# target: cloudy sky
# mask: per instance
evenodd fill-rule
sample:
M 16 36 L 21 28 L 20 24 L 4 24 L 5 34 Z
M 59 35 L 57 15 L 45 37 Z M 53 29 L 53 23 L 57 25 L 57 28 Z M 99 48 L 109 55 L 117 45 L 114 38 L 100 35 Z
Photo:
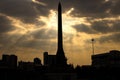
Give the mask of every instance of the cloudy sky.
M 120 50 L 120 46 L 119 48 L 120 42 L 120 9 L 119 11 L 120 5 L 120 0 L 0 0 L 0 56 L 2 56 L 2 54 L 13 54 L 17 55 L 19 60 L 30 61 L 31 61 L 36 57 L 43 59 L 43 52 L 47 51 L 50 54 L 56 54 L 57 46 L 57 10 L 58 2 L 61 1 L 63 10 L 62 12 L 63 22 L 63 28 L 64 46 L 65 54 L 68 60 L 68 63 L 71 63 L 75 65 L 79 64 L 80 65 L 84 65 L 91 64 L 91 57 L 92 53 L 91 40 L 93 38 L 96 40 L 94 41 L 95 47 L 95 54 L 104 53 L 104 52 L 108 52 L 111 50 Z

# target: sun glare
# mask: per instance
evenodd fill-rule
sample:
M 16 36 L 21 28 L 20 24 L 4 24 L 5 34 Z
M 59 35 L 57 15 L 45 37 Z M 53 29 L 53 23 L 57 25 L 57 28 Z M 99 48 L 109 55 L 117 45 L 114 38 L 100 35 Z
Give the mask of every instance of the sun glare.
M 62 21 L 63 31 L 64 33 L 68 33 L 72 34 L 76 33 L 76 30 L 71 26 L 78 24 L 83 24 L 81 23 L 88 24 L 88 25 L 90 24 L 86 22 L 86 18 L 84 17 L 79 18 L 77 17 L 73 17 L 69 14 L 75 9 L 73 8 L 70 9 L 64 13 L 62 15 Z M 46 27 L 49 28 L 51 28 L 57 30 L 57 28 L 58 24 L 57 26 L 58 22 L 57 15 L 58 17 L 57 12 L 58 11 L 50 10 L 50 13 L 48 17 L 41 16 L 37 19 L 40 21 L 42 21 L 46 23 Z

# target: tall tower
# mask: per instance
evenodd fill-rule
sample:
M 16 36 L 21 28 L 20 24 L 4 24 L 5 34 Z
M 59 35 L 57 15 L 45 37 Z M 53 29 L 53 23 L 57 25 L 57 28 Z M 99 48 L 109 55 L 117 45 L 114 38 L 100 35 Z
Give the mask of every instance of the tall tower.
M 63 43 L 62 30 L 62 12 L 61 3 L 59 1 L 58 10 L 58 47 L 56 56 L 57 60 L 56 58 L 57 62 L 57 66 L 58 65 L 62 66 L 67 65 L 67 60 L 64 53 L 63 47 Z

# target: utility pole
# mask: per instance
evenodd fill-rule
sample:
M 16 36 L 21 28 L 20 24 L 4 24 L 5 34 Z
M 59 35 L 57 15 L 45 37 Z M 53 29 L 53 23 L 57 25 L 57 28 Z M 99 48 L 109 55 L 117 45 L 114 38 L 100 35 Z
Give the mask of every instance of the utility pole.
M 94 39 L 93 38 L 91 39 L 92 43 L 92 52 L 94 56 Z

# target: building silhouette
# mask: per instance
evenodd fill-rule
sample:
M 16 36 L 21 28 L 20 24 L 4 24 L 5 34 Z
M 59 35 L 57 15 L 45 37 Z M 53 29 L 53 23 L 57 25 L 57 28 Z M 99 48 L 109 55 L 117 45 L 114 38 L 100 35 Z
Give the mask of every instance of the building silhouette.
M 35 67 L 41 67 L 42 66 L 41 59 L 37 58 L 35 58 L 34 57 L 33 62 L 27 61 L 29 62 L 19 61 L 18 64 L 19 69 L 28 71 L 32 71 L 35 70 Z
M 34 69 L 34 63 L 32 62 L 27 62 L 21 61 L 18 63 L 18 67 L 22 70 L 27 71 L 33 71 Z
M 93 55 L 92 56 L 92 66 L 99 67 L 120 67 L 120 51 L 114 50 L 109 51 L 111 52 L 104 53 Z
M 4 54 L 3 56 L 2 54 L 2 61 L 1 59 L 0 64 L 2 67 L 6 67 L 9 68 L 7 67 L 12 68 L 17 68 L 17 56 L 15 55 L 8 55 Z
M 55 66 L 56 64 L 56 55 L 48 55 L 48 52 L 44 52 L 44 65 L 47 66 Z

